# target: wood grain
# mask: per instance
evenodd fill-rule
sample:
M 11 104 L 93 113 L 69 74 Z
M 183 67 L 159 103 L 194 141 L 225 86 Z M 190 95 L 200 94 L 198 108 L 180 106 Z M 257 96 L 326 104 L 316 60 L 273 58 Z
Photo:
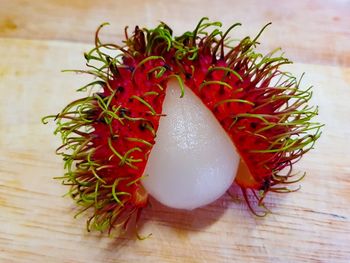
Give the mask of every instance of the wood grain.
M 266 0 L 262 3 L 255 0 L 223 0 L 214 4 L 211 0 L 195 1 L 180 0 L 176 1 L 112 0 L 107 0 L 100 3 L 92 0 L 53 0 L 49 1 L 41 0 L 32 1 L 24 0 L 1 0 L 0 17 L 0 37 L 17 37 L 35 39 L 50 39 L 83 42 L 91 42 L 95 30 L 102 22 L 111 22 L 110 30 L 106 32 L 106 38 L 114 41 L 122 37 L 124 26 L 129 25 L 132 29 L 135 25 L 146 26 L 153 26 L 160 21 L 166 21 L 177 33 L 192 29 L 201 17 L 208 16 L 213 20 L 221 20 L 226 27 L 236 22 L 243 22 L 243 27 L 237 30 L 238 36 L 255 35 L 267 22 L 274 22 L 272 26 L 265 32 L 261 40 L 264 44 L 264 49 L 269 50 L 279 47 L 283 48 L 292 60 L 307 63 L 318 63 L 337 64 L 345 66 L 350 66 L 350 47 L 349 43 L 350 33 L 350 1 L 344 0 L 336 0 L 280 1 Z
M 67 189 L 51 178 L 63 174 L 62 163 L 54 154 L 54 150 L 59 144 L 59 138 L 52 136 L 53 124 L 43 126 L 40 121 L 41 116 L 57 112 L 70 101 L 79 96 L 74 90 L 87 81 L 86 76 L 59 72 L 63 69 L 84 67 L 83 52 L 92 46 L 79 41 L 90 42 L 93 30 L 102 21 L 110 20 L 118 33 L 125 24 L 136 24 L 153 25 L 158 19 L 170 21 L 180 31 L 187 29 L 212 6 L 206 1 L 201 5 L 193 1 L 193 12 L 176 13 L 168 10 L 178 10 L 187 3 L 182 1 L 165 4 L 161 1 L 139 2 L 125 7 L 121 1 L 108 8 L 77 1 L 73 6 L 67 1 L 34 2 L 20 1 L 1 1 L 0 20 L 7 23 L 0 31 L 0 156 L 0 262 L 141 262 L 231 262 L 350 262 L 350 159 L 348 139 L 350 135 L 349 113 L 350 109 L 350 67 L 341 54 L 349 54 L 349 29 L 345 27 L 328 28 L 303 43 L 297 41 L 297 36 L 308 36 L 309 28 L 321 28 L 320 13 L 324 14 L 325 18 L 338 17 L 342 23 L 350 18 L 345 16 L 349 2 L 337 1 L 334 5 L 326 1 L 307 1 L 303 4 L 291 3 L 290 14 L 298 14 L 294 20 L 282 20 L 267 38 L 267 49 L 275 43 L 287 43 L 287 49 L 301 61 L 310 63 L 296 63 L 288 69 L 297 75 L 307 72 L 303 82 L 305 86 L 314 85 L 313 103 L 318 104 L 320 108 L 319 120 L 326 124 L 323 135 L 312 152 L 298 164 L 297 169 L 309 173 L 302 183 L 302 189 L 296 193 L 285 195 L 270 195 L 266 201 L 273 213 L 264 218 L 256 218 L 250 214 L 236 186 L 232 190 L 235 197 L 233 201 L 226 195 L 213 204 L 191 212 L 177 211 L 166 208 L 153 201 L 153 207 L 143 214 L 140 235 L 153 234 L 145 241 L 137 241 L 133 235 L 119 239 L 111 238 L 95 233 L 87 233 L 84 226 L 86 217 L 74 218 L 74 206 L 69 198 L 61 198 Z M 261 15 L 254 19 L 243 16 L 256 10 L 256 2 L 245 0 L 241 7 L 232 8 L 248 27 L 244 33 L 253 32 L 274 15 L 269 15 L 267 7 L 261 7 Z M 221 6 L 211 7 L 214 18 L 222 18 L 228 22 L 233 16 Z M 293 26 L 301 28 L 294 36 L 277 34 Z M 332 36 L 339 45 L 337 51 L 323 40 Z M 288 7 L 281 4 L 269 12 L 276 14 Z M 311 11 L 316 5 L 320 9 L 315 15 Z M 301 16 L 311 17 L 310 24 L 303 24 L 307 19 Z M 222 1 L 233 5 L 236 1 Z M 121 40 L 119 32 L 114 38 Z M 118 16 L 112 11 L 117 7 Z M 310 45 L 313 38 L 315 46 Z M 113 35 L 106 33 L 107 38 Z

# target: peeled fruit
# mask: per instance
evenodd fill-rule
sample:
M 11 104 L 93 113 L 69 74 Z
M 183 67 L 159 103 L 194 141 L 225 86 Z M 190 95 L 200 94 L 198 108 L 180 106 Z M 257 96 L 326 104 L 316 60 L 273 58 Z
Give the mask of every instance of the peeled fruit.
M 169 81 L 162 112 L 167 115 L 161 118 L 156 138 L 156 143 L 151 151 L 142 182 L 147 191 L 156 199 L 163 204 L 170 207 L 182 209 L 194 209 L 212 202 L 219 198 L 232 184 L 237 170 L 239 158 L 229 137 L 210 111 L 190 89 L 185 88 L 185 96 L 180 99 L 180 88 L 177 81 Z
M 234 183 L 239 186 L 250 210 L 258 216 L 266 215 L 263 201 L 268 192 L 286 193 L 295 191 L 289 186 L 304 178 L 293 171 L 293 165 L 306 153 L 313 148 L 323 125 L 312 120 L 318 113 L 317 107 L 308 105 L 312 95 L 311 88 L 302 89 L 300 80 L 284 70 L 283 66 L 292 63 L 277 49 L 264 55 L 256 51 L 259 37 L 268 24 L 253 38 L 246 37 L 236 43 L 229 33 L 241 23 L 234 23 L 225 32 L 219 28 L 223 25 L 218 21 L 210 21 L 204 16 L 193 30 L 176 36 L 168 25 L 162 22 L 157 27 L 149 29 L 136 26 L 131 35 L 125 27 L 125 39 L 120 43 L 104 43 L 99 36 L 99 31 L 107 24 L 102 24 L 96 31 L 94 48 L 84 54 L 87 68 L 72 71 L 94 75 L 96 79 L 77 90 L 88 94 L 71 102 L 59 113 L 43 117 L 43 124 L 52 118 L 57 124 L 54 134 L 60 134 L 62 141 L 56 152 L 63 157 L 65 172 L 61 178 L 63 184 L 69 186 L 69 194 L 81 209 L 77 214 L 88 213 L 87 229 L 115 231 L 126 230 L 129 225 L 136 227 L 144 209 L 150 204 L 150 195 L 165 205 L 175 208 L 191 210 L 215 201 Z M 255 201 L 253 206 L 250 197 Z

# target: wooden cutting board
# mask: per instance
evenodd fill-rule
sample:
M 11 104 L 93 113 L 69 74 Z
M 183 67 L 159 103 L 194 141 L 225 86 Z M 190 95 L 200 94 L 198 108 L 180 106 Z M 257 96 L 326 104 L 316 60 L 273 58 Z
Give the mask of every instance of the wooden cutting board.
M 89 80 L 86 76 L 59 72 L 63 69 L 84 68 L 83 52 L 90 49 L 93 45 L 76 42 L 76 34 L 81 34 L 83 40 L 88 41 L 96 25 L 102 22 L 103 13 L 110 18 L 112 10 L 106 7 L 91 15 L 93 11 L 89 11 L 91 20 L 82 17 L 82 24 L 94 26 L 85 28 L 89 33 L 84 33 L 83 27 L 76 24 L 69 27 L 63 18 L 71 19 L 74 14 L 82 15 L 91 4 L 81 2 L 69 8 L 68 1 L 55 1 L 31 5 L 25 1 L 1 1 L 2 7 L 7 7 L 7 16 L 0 15 L 0 148 L 0 262 L 350 262 L 350 155 L 348 150 L 350 133 L 349 115 L 350 111 L 350 62 L 341 58 L 341 51 L 349 59 L 349 31 L 343 28 L 337 33 L 331 31 L 322 35 L 342 33 L 338 49 L 334 51 L 332 60 L 326 44 L 318 43 L 318 49 L 306 51 L 298 56 L 298 47 L 292 44 L 290 49 L 299 62 L 287 68 L 295 74 L 307 73 L 303 81 L 305 88 L 311 84 L 315 87 L 312 103 L 320 105 L 319 121 L 326 124 L 321 138 L 314 149 L 295 168 L 307 172 L 300 191 L 286 195 L 271 194 L 265 202 L 273 213 L 262 219 L 251 215 L 238 190 L 234 187 L 235 201 L 226 195 L 213 204 L 190 212 L 171 210 L 153 202 L 152 210 L 147 208 L 142 218 L 141 236 L 152 233 L 152 237 L 140 242 L 133 235 L 117 239 L 96 233 L 87 233 L 85 227 L 86 217 L 73 218 L 74 206 L 70 199 L 61 197 L 68 190 L 52 178 L 63 174 L 62 162 L 53 152 L 61 141 L 52 135 L 53 124 L 43 126 L 40 121 L 42 116 L 57 112 L 71 100 L 82 95 L 74 91 Z M 142 16 L 141 23 L 154 25 L 158 18 L 158 13 L 140 1 L 134 1 L 135 8 L 123 7 L 118 14 L 128 11 Z M 167 14 L 176 22 L 178 32 L 189 28 L 167 13 L 162 1 L 153 1 L 161 19 Z M 42 21 L 36 25 L 43 29 L 38 33 L 29 18 L 35 17 L 30 11 L 39 11 Z M 274 42 L 295 38 L 276 36 L 268 41 L 268 48 Z M 205 1 L 195 16 L 201 16 L 211 5 Z M 338 3 L 337 8 L 329 17 L 342 15 L 344 6 Z M 254 1 L 245 1 L 244 10 L 256 10 Z M 186 2 L 168 3 L 176 9 Z M 212 11 L 216 17 L 223 9 Z M 65 29 L 68 41 L 62 41 Z M 269 19 L 265 7 L 265 16 L 260 21 Z M 28 31 L 37 32 L 38 40 Z M 124 13 L 122 21 L 130 22 Z M 143 6 L 146 10 L 138 9 L 136 4 Z M 63 30 L 59 25 L 58 15 L 61 19 Z M 222 1 L 233 5 L 235 1 Z M 313 56 L 318 57 L 314 60 L 306 59 Z M 16 21 L 17 14 L 23 15 Z M 146 20 L 144 12 L 150 15 Z M 301 25 L 301 19 L 294 23 Z M 56 18 L 51 21 L 49 14 Z M 297 9 L 298 3 L 291 6 Z

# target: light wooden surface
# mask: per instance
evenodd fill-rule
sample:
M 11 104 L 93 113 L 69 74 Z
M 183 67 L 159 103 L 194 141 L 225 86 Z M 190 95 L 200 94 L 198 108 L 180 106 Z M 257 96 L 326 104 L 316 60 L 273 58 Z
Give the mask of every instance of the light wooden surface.
M 350 133 L 349 115 L 350 111 L 350 6 L 349 1 L 255 1 L 223 1 L 215 4 L 211 1 L 78 1 L 20 1 L 0 0 L 0 230 L 0 262 L 350 262 L 350 155 L 348 150 Z M 312 102 L 320 106 L 319 120 L 327 125 L 315 149 L 298 164 L 296 169 L 307 171 L 308 175 L 302 183 L 302 189 L 298 192 L 286 195 L 270 195 L 266 202 L 274 213 L 262 219 L 252 216 L 235 188 L 237 200 L 233 202 L 226 195 L 213 204 L 192 212 L 173 211 L 154 203 L 152 209 L 147 209 L 143 215 L 140 233 L 144 235 L 152 233 L 151 237 L 144 241 L 135 240 L 133 236 L 117 239 L 94 233 L 86 233 L 84 226 L 86 217 L 73 219 L 74 207 L 70 199 L 61 197 L 67 189 L 51 178 L 63 174 L 62 161 L 54 154 L 54 150 L 59 144 L 59 139 L 52 136 L 53 125 L 42 126 L 39 119 L 44 115 L 58 112 L 66 103 L 79 96 L 74 90 L 87 81 L 86 76 L 60 73 L 61 69 L 84 67 L 82 52 L 91 48 L 94 29 L 102 22 L 110 21 L 111 25 L 104 35 L 106 39 L 121 40 L 123 26 L 128 25 L 154 26 L 158 20 L 164 20 L 178 32 L 191 29 L 202 15 L 222 20 L 226 26 L 235 21 L 242 21 L 245 25 L 236 33 L 241 36 L 256 33 L 264 23 L 272 21 L 273 25 L 262 37 L 262 51 L 282 46 L 288 55 L 297 62 L 288 69 L 298 76 L 305 71 L 304 85 L 314 84 L 314 97 Z

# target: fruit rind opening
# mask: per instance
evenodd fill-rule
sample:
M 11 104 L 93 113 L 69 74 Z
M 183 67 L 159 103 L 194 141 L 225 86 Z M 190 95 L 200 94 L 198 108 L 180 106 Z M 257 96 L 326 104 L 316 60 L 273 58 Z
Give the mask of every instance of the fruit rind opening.
M 256 52 L 258 38 L 267 25 L 258 34 L 254 39 L 246 37 L 234 46 L 228 36 L 229 32 L 240 24 L 234 24 L 224 33 L 220 28 L 221 22 L 209 22 L 207 18 L 203 18 L 193 31 L 189 31 L 180 36 L 174 37 L 169 26 L 162 22 L 154 29 L 140 29 L 137 25 L 133 34 L 130 38 L 126 28 L 124 44 L 104 43 L 99 39 L 99 32 L 107 24 L 102 24 L 96 32 L 94 48 L 85 54 L 88 69 L 72 71 L 92 75 L 97 79 L 78 90 L 82 92 L 99 87 L 97 92 L 68 104 L 61 113 L 43 118 L 44 123 L 53 118 L 57 125 L 55 134 L 61 134 L 62 144 L 56 152 L 63 157 L 66 173 L 61 179 L 65 185 L 70 185 L 69 194 L 81 208 L 79 214 L 92 209 L 92 214 L 88 222 L 88 230 L 92 229 L 101 230 L 126 229 L 133 217 L 139 217 L 141 211 L 147 204 L 147 196 L 140 182 L 147 159 L 153 145 L 161 114 L 167 81 L 171 78 L 177 79 L 182 87 L 186 84 L 213 113 L 234 143 L 241 158 L 242 173 L 237 176 L 236 182 L 242 189 L 245 198 L 249 202 L 246 194 L 248 189 L 253 192 L 260 205 L 268 192 L 290 192 L 288 185 L 295 182 L 292 166 L 307 152 L 312 149 L 316 140 L 320 137 L 322 125 L 312 120 L 318 113 L 317 107 L 307 106 L 312 96 L 311 88 L 304 90 L 300 88 L 300 81 L 288 72 L 282 71 L 281 66 L 292 63 L 276 50 L 266 55 Z M 113 56 L 108 54 L 115 52 Z M 281 174 L 287 169 L 287 173 Z

